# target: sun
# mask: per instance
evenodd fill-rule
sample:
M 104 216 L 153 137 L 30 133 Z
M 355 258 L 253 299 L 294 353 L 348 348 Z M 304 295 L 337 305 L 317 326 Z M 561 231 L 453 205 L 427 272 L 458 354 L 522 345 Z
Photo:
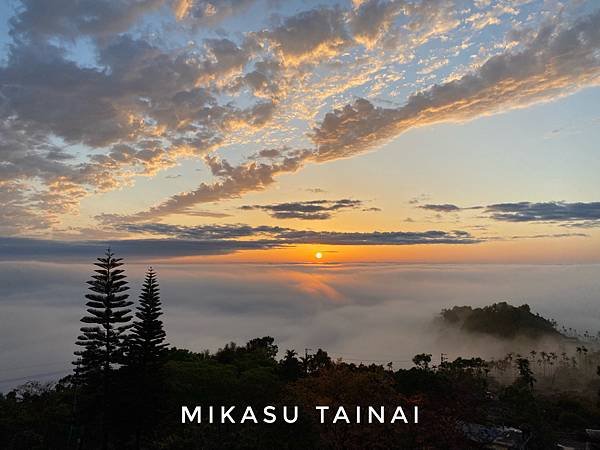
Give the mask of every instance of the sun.
M 316 252 L 315 254 L 315 258 L 318 259 L 322 259 L 323 257 L 323 256 L 322 252 Z

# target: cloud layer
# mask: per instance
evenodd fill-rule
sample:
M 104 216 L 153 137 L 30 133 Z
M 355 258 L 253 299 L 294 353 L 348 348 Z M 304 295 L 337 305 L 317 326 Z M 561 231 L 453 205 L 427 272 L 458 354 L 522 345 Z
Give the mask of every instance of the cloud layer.
M 223 0 L 61 1 L 22 0 L 9 22 L 10 43 L 0 70 L 0 181 L 3 205 L 10 211 L 0 223 L 4 234 L 41 232 L 58 227 L 65 216 L 77 215 L 80 202 L 88 196 L 133 185 L 137 177 L 151 177 L 188 159 L 204 162 L 214 180 L 202 180 L 196 188 L 159 201 L 151 208 L 118 216 L 106 210 L 100 219 L 122 222 L 153 220 L 189 210 L 193 205 L 230 199 L 271 187 L 280 175 L 296 172 L 306 165 L 350 157 L 369 150 L 411 128 L 446 121 L 463 121 L 556 98 L 599 83 L 599 12 L 578 19 L 542 21 L 542 11 L 531 13 L 530 28 L 515 30 L 502 40 L 481 44 L 501 51 L 484 51 L 483 64 L 456 71 L 433 85 L 421 81 L 401 82 L 408 68 L 426 78 L 442 68 L 457 50 L 439 47 L 442 54 L 416 61 L 414 52 L 433 40 L 461 43 L 477 40 L 482 29 L 520 14 L 518 3 L 497 7 L 481 1 L 463 8 L 451 0 L 416 2 L 368 0 L 345 6 L 302 7 L 292 15 L 274 15 L 268 24 L 250 21 L 251 29 L 228 32 L 228 20 L 263 6 L 264 2 Z M 253 154 L 232 164 L 214 153 L 222 149 L 238 149 L 252 142 Z M 381 107 L 374 101 L 383 93 L 390 99 L 401 89 L 413 89 L 402 107 Z
M 551 202 L 536 203 L 528 202 L 521 202 L 517 203 L 502 203 L 490 205 L 486 207 L 486 211 L 491 214 L 491 217 L 496 220 L 512 222 L 564 222 L 568 223 L 577 222 L 590 223 L 594 222 L 600 224 L 600 202 L 583 203 Z
M 108 247 L 112 247 L 125 256 L 136 258 L 168 258 L 188 256 L 228 254 L 243 250 L 260 250 L 293 246 L 304 244 L 333 245 L 390 245 L 475 244 L 481 241 L 466 231 L 455 230 L 449 232 L 436 230 L 417 232 L 394 231 L 390 232 L 345 232 L 301 230 L 274 226 L 224 225 L 181 226 L 175 225 L 147 223 L 143 224 L 125 224 L 117 227 L 122 231 L 138 235 L 143 234 L 157 236 L 152 239 L 139 238 L 86 241 L 65 241 L 10 237 L 0 237 L 0 260 L 41 260 L 61 258 L 73 259 L 92 258 L 101 253 Z
M 461 210 L 462 209 L 457 206 L 452 204 L 427 204 L 419 206 L 419 208 L 431 211 L 438 212 L 447 213 L 452 212 L 456 212 Z
M 316 200 L 293 202 L 289 202 L 265 205 L 243 205 L 240 209 L 247 211 L 252 210 L 261 210 L 266 212 L 272 217 L 278 219 L 326 220 L 330 218 L 334 215 L 345 210 L 371 210 L 371 208 L 366 208 L 361 200 L 341 199 L 339 200 Z
M 325 348 L 333 356 L 352 361 L 362 358 L 386 363 L 393 359 L 395 368 L 411 366 L 410 358 L 418 353 L 448 353 L 448 357 L 486 355 L 511 351 L 488 341 L 441 338 L 430 327 L 430 321 L 443 308 L 464 304 L 483 305 L 502 300 L 530 304 L 535 312 L 558 319 L 560 323 L 583 330 L 596 330 L 600 314 L 597 301 L 600 284 L 597 266 L 523 266 L 519 265 L 435 266 L 386 264 L 312 265 L 243 265 L 221 264 L 178 265 L 153 263 L 159 277 L 166 330 L 170 344 L 198 351 L 206 349 L 216 350 L 232 340 L 242 343 L 253 337 L 268 335 L 274 336 L 281 349 Z M 15 262 L 0 263 L 0 303 L 3 313 L 0 317 L 0 380 L 19 378 L 14 382 L 0 383 L 0 391 L 24 381 L 23 377 L 62 370 L 61 374 L 72 370 L 71 358 L 85 305 L 84 292 L 93 267 L 90 259 L 81 264 Z M 133 264 L 127 260 L 126 272 L 132 285 L 131 296 L 136 299 L 147 261 L 142 264 Z
M 428 204 L 419 206 L 419 208 L 440 213 L 451 213 L 469 210 L 480 210 L 488 217 L 497 221 L 522 223 L 555 223 L 567 226 L 575 226 L 588 227 L 600 225 L 600 202 L 577 202 L 573 203 L 553 201 L 545 202 L 533 202 L 524 201 L 509 203 L 499 203 L 482 206 L 460 207 L 453 204 Z
M 259 181 L 233 175 L 233 171 L 222 175 L 223 180 L 213 185 L 210 198 L 230 198 L 232 194 L 231 186 L 240 183 L 236 190 L 237 196 L 252 190 L 265 189 L 265 182 L 272 185 L 275 176 L 296 171 L 309 162 L 324 162 L 351 157 L 369 150 L 411 128 L 449 121 L 458 122 L 555 99 L 600 83 L 600 33 L 600 11 L 565 28 L 558 22 L 542 26 L 531 40 L 518 51 L 510 51 L 492 57 L 476 70 L 457 79 L 433 86 L 410 96 L 405 105 L 398 108 L 378 107 L 368 100 L 362 98 L 326 114 L 323 120 L 315 126 L 310 134 L 314 147 L 300 152 L 289 167 L 276 162 L 261 167 L 270 174 Z M 183 197 L 177 196 L 149 211 L 151 218 L 160 217 L 177 210 L 182 205 L 186 205 L 192 196 L 199 202 L 205 202 L 207 186 L 201 185 L 199 189 Z M 238 168 L 244 173 L 245 164 Z

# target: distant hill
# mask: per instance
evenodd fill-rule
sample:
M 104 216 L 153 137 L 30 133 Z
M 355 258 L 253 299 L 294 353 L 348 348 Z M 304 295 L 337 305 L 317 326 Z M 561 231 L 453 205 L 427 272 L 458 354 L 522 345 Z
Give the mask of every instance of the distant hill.
M 556 330 L 554 322 L 530 311 L 530 307 L 526 304 L 517 307 L 504 302 L 500 302 L 480 308 L 474 308 L 470 306 L 456 306 L 450 309 L 443 309 L 440 316 L 445 324 L 457 327 L 466 332 L 487 334 L 502 338 L 513 338 L 517 336 L 523 336 L 531 338 L 538 338 L 544 336 L 564 337 Z

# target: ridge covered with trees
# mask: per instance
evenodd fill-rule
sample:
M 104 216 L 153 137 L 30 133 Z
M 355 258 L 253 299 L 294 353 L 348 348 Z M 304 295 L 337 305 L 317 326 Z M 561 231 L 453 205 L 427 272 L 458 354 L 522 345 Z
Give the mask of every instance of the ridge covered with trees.
M 474 308 L 470 306 L 455 306 L 450 309 L 443 310 L 441 314 L 444 323 L 461 329 L 462 331 L 492 335 L 501 338 L 514 338 L 518 336 L 537 338 L 544 336 L 562 337 L 561 333 L 556 329 L 556 322 L 532 313 L 529 305 L 525 304 L 517 307 L 504 302 L 500 302 L 487 306 Z

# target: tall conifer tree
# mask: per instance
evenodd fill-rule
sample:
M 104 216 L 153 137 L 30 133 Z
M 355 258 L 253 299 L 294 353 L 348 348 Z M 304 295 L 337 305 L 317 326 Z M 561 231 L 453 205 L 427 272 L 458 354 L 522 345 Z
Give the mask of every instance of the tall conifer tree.
M 164 342 L 166 336 L 161 319 L 162 312 L 158 282 L 155 271 L 150 267 L 147 272 L 140 296 L 139 300 L 139 304 L 135 313 L 136 319 L 133 325 L 130 341 L 130 364 L 148 367 L 156 366 L 162 363 L 166 348 L 168 344 Z
M 78 338 L 76 344 L 84 348 L 74 353 L 78 356 L 76 374 L 82 376 L 84 383 L 86 378 L 94 374 L 102 374 L 105 378 L 111 369 L 122 361 L 125 339 L 125 331 L 132 326 L 128 323 L 132 319 L 130 306 L 134 303 L 127 300 L 129 296 L 123 292 L 129 289 L 124 270 L 119 268 L 123 265 L 121 258 L 115 258 L 113 253 L 108 248 L 104 258 L 97 258 L 95 273 L 87 283 L 91 292 L 85 295 L 88 315 L 84 316 L 81 321 L 92 326 L 85 326 L 80 329 L 82 333 Z
M 127 300 L 129 296 L 125 292 L 129 289 L 124 270 L 119 268 L 123 265 L 121 258 L 115 258 L 109 248 L 103 257 L 97 259 L 95 272 L 87 283 L 91 292 L 85 295 L 88 314 L 80 320 L 90 326 L 83 326 L 75 344 L 83 348 L 75 353 L 78 357 L 75 372 L 77 382 L 83 385 L 87 405 L 84 409 L 89 412 L 85 415 L 101 413 L 102 449 L 109 449 L 109 431 L 112 419 L 111 409 L 113 402 L 111 387 L 112 372 L 115 367 L 122 364 L 126 341 L 125 331 L 130 328 L 132 302 Z M 97 406 L 101 406 L 101 410 L 97 411 Z
M 129 352 L 127 360 L 131 376 L 131 392 L 135 397 L 130 403 L 134 415 L 132 424 L 135 430 L 135 448 L 143 447 L 142 443 L 150 437 L 158 421 L 165 405 L 163 374 L 161 368 L 166 358 L 166 348 L 168 344 L 164 342 L 166 334 L 160 317 L 162 313 L 158 282 L 155 271 L 150 267 L 146 273 L 135 314 L 136 318 L 129 339 Z

